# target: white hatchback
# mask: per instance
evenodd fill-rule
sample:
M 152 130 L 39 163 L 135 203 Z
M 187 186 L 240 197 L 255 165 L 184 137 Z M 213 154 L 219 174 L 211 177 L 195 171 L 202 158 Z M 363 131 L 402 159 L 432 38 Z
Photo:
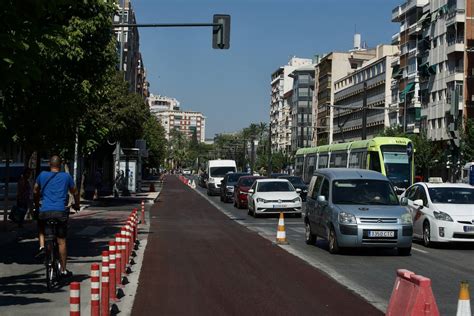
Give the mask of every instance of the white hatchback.
M 474 186 L 458 183 L 454 184 L 448 183 L 430 183 L 420 182 L 411 186 L 400 196 L 408 199 L 407 209 L 412 213 L 414 238 L 422 239 L 425 246 L 429 246 L 434 242 L 474 242 Z
M 256 217 L 260 214 L 277 214 L 281 212 L 291 213 L 301 217 L 302 207 L 302 201 L 299 195 L 301 189 L 295 189 L 289 181 L 285 179 L 258 179 L 249 190 L 247 195 L 249 213 L 255 217 Z

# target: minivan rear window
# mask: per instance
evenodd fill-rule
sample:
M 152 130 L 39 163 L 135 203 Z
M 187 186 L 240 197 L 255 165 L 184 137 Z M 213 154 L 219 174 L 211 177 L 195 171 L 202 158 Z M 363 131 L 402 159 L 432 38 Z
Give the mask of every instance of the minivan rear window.
M 333 180 L 332 201 L 335 204 L 345 204 L 368 205 L 399 205 L 398 199 L 391 185 L 388 181 L 378 180 L 364 180 L 358 179 L 356 180 Z

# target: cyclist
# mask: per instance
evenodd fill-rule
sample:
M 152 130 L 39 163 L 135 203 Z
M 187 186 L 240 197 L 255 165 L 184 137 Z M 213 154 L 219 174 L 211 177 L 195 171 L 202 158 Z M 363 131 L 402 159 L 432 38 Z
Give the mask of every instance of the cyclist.
M 79 196 L 72 177 L 67 173 L 60 171 L 61 167 L 61 160 L 59 156 L 55 155 L 50 158 L 50 171 L 44 171 L 40 173 L 36 180 L 34 188 L 34 198 L 35 206 L 39 211 L 38 218 L 39 240 L 40 247 L 39 250 L 39 255 L 44 255 L 45 251 L 44 247 L 45 243 L 45 224 L 48 219 L 57 219 L 57 240 L 59 251 L 61 267 L 61 272 L 64 277 L 69 277 L 73 274 L 66 269 L 67 257 L 66 237 L 67 233 L 67 224 L 69 211 L 66 207 L 68 200 L 68 191 L 73 194 L 75 203 L 73 208 L 79 210 Z M 43 203 L 39 208 L 40 198 Z

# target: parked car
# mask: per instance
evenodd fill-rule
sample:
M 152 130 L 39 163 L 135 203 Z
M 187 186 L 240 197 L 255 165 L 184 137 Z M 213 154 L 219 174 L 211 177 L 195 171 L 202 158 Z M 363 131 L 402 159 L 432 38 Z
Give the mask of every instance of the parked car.
M 468 184 L 432 183 L 420 182 L 411 186 L 402 194 L 402 198 L 406 198 L 408 203 L 407 208 L 411 213 L 413 220 L 413 232 L 414 238 L 421 239 L 424 245 L 428 247 L 435 242 L 474 242 L 474 187 Z
M 234 193 L 234 187 L 235 185 L 238 181 L 241 176 L 245 176 L 250 174 L 247 173 L 230 173 L 226 174 L 221 182 L 220 191 L 220 199 L 221 201 L 226 202 L 232 201 Z
M 277 178 L 282 179 L 287 179 L 295 188 L 296 189 L 301 189 L 300 196 L 301 197 L 303 202 L 305 202 L 307 197 L 308 187 L 306 183 L 305 184 L 303 180 L 301 177 L 297 176 L 292 176 L 287 175 L 283 176 L 280 176 Z
M 260 214 L 277 214 L 281 212 L 294 214 L 301 217 L 302 207 L 301 197 L 299 195 L 300 189 L 295 189 L 289 181 L 285 179 L 257 179 L 248 191 L 247 200 L 248 198 L 248 214 L 256 217 Z
M 270 178 L 278 178 L 282 176 L 288 176 L 288 174 L 282 173 L 271 173 L 270 176 Z
M 315 172 L 310 182 L 304 222 L 306 231 L 305 235 L 307 244 L 314 244 L 318 236 L 329 241 L 329 252 L 335 254 L 345 247 L 372 247 L 397 248 L 398 255 L 410 255 L 411 251 L 413 230 L 411 214 L 401 205 L 391 183 L 387 177 L 378 172 L 368 170 L 339 168 L 326 168 Z
M 250 188 L 257 179 L 264 179 L 264 177 L 256 176 L 248 175 L 250 176 L 244 176 L 240 177 L 234 188 L 234 199 L 233 197 L 234 206 L 240 209 L 243 208 L 247 208 L 248 206 L 247 195 Z
M 183 169 L 182 172 L 183 175 L 191 175 L 192 173 L 191 169 Z

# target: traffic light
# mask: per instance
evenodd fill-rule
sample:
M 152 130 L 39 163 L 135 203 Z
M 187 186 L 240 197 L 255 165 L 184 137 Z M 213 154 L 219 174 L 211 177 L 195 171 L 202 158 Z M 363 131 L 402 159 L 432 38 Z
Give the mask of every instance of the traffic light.
M 213 17 L 213 24 L 221 24 L 219 25 L 213 26 L 212 43 L 212 47 L 215 49 L 229 49 L 230 45 L 230 19 L 231 19 L 230 15 L 216 14 Z

